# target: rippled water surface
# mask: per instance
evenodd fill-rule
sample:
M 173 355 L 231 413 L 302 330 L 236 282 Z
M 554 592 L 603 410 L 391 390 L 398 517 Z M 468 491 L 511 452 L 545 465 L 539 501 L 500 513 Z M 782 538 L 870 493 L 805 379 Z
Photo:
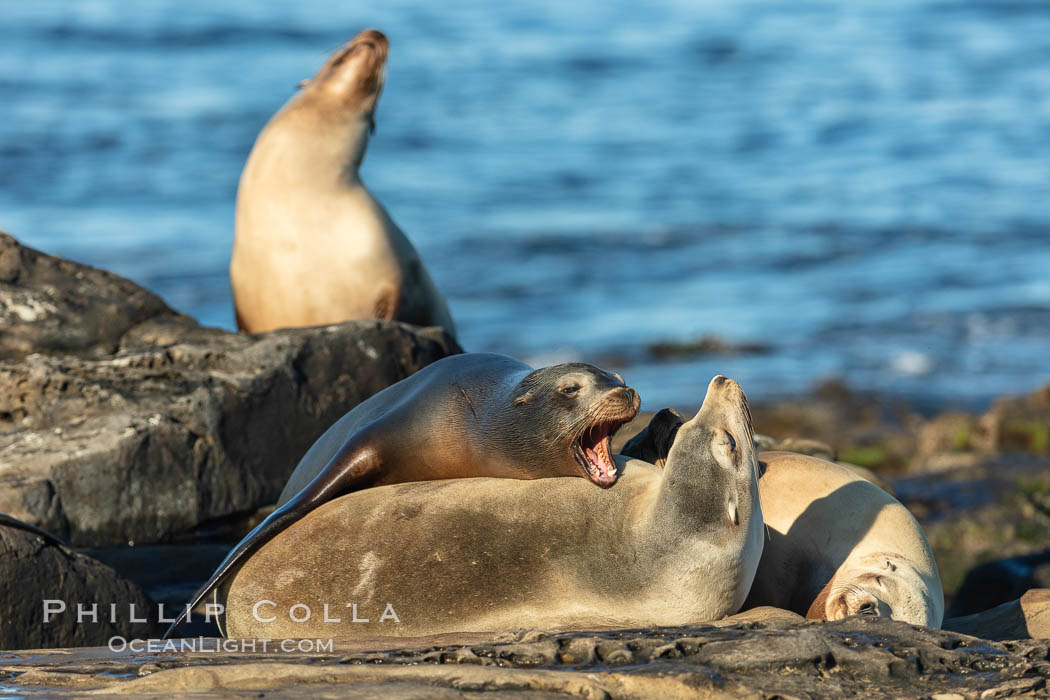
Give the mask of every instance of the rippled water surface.
M 388 76 L 363 177 L 415 243 L 449 300 L 467 349 L 505 351 L 541 363 L 575 357 L 620 367 L 650 405 L 695 405 L 713 372 L 726 373 L 757 397 L 805 390 L 822 377 L 841 376 L 853 385 L 939 401 L 978 404 L 999 393 L 1030 390 L 1050 376 L 1050 4 L 1040 0 L 671 1 L 645 4 L 603 1 L 511 3 L 160 1 L 5 3 L 0 11 L 0 227 L 37 248 L 118 271 L 144 284 L 206 324 L 233 327 L 227 272 L 237 178 L 255 136 L 268 118 L 339 43 L 371 25 L 392 39 Z M 694 340 L 707 334 L 767 347 L 767 353 L 656 360 L 645 349 L 653 342 Z

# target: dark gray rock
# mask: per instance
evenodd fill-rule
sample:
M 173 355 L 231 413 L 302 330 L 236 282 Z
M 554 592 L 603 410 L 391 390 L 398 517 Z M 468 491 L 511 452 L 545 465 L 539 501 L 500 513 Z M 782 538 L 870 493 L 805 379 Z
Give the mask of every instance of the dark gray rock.
M 119 347 L 122 338 L 131 328 L 152 318 L 161 317 L 190 326 L 196 325 L 192 320 L 173 311 L 158 297 L 130 281 L 111 273 L 57 258 L 20 245 L 13 237 L 0 232 L 0 346 L 0 361 L 18 360 L 32 353 L 73 353 L 86 356 L 111 354 Z
M 35 649 L 39 648 L 104 645 L 112 636 L 147 637 L 159 633 L 154 607 L 143 591 L 108 567 L 86 556 L 74 553 L 37 534 L 2 523 L 0 530 L 0 649 Z M 61 601 L 66 611 L 52 615 L 44 622 L 44 600 Z M 77 604 L 89 611 L 97 604 L 96 622 L 85 616 L 80 623 L 77 619 Z M 142 623 L 131 623 L 132 617 L 150 621 Z M 50 609 L 55 610 L 60 606 L 56 601 Z M 111 605 L 116 605 L 116 614 L 112 614 Z
M 1026 555 L 1006 558 L 978 565 L 967 573 L 959 589 L 954 596 L 949 612 L 950 617 L 970 615 L 1019 598 L 1027 591 L 1034 588 L 1050 589 L 1050 548 L 1044 551 Z
M 0 343 L 0 389 L 0 509 L 49 530 L 77 546 L 163 542 L 251 512 L 275 499 L 302 454 L 330 424 L 364 399 L 436 360 L 460 350 L 441 329 L 422 329 L 398 323 L 367 321 L 246 336 L 202 327 L 127 280 L 21 247 L 12 238 L 0 235 L 0 312 L 4 329 Z

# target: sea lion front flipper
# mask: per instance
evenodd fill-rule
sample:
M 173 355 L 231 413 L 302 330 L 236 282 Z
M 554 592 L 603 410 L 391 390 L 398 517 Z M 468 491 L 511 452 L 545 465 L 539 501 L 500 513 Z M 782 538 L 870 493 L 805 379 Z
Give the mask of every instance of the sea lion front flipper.
M 374 317 L 383 320 L 393 320 L 397 317 L 399 306 L 401 302 L 397 288 L 390 284 L 383 284 L 377 296 L 374 304 L 373 313 Z
M 278 508 L 244 537 L 226 557 L 211 577 L 194 595 L 191 601 L 167 630 L 163 638 L 167 639 L 188 616 L 215 588 L 223 583 L 245 559 L 263 544 L 319 506 L 347 492 L 364 488 L 377 477 L 382 464 L 373 441 L 366 438 L 367 432 L 357 432 L 349 439 L 306 487 L 290 500 Z
M 628 441 L 621 450 L 620 454 L 636 459 L 642 460 L 661 467 L 665 465 L 668 454 L 678 430 L 684 421 L 680 414 L 672 408 L 664 408 L 655 414 L 648 425 Z

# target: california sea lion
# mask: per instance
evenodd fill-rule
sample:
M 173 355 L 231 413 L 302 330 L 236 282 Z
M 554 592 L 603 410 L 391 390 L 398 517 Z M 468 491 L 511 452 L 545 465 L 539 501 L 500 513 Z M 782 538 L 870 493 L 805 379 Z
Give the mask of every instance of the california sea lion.
M 271 119 L 258 137 L 242 173 L 237 198 L 235 240 L 230 270 L 238 327 L 247 332 L 333 323 L 366 318 L 394 319 L 425 326 L 439 325 L 454 336 L 455 330 L 448 308 L 410 241 L 363 184 L 358 173 L 374 123 L 374 112 L 383 85 L 388 46 L 387 37 L 375 30 L 365 30 L 331 56 L 314 77 Z
M 845 468 L 820 459 L 787 452 L 769 452 L 758 455 L 766 468 L 759 482 L 763 501 L 763 513 L 771 534 L 746 606 L 771 605 L 785 608 L 814 619 L 834 620 L 856 614 L 891 618 L 938 629 L 943 619 L 944 603 L 941 581 L 930 546 L 919 524 L 907 509 L 885 491 Z
M 310 511 L 343 494 L 366 487 L 406 482 L 481 476 L 527 479 L 554 476 L 582 476 L 605 489 L 620 476 L 611 455 L 610 436 L 637 413 L 640 398 L 620 377 L 588 364 L 568 363 L 536 370 L 512 357 L 486 353 L 467 353 L 444 358 L 379 392 L 350 411 L 323 434 L 300 461 L 279 500 L 279 507 L 251 532 L 233 550 L 189 604 L 192 610 L 250 553 Z M 185 617 L 185 611 L 167 632 L 169 636 Z
M 764 470 L 759 481 L 763 515 L 770 534 L 745 609 L 766 605 L 787 609 L 814 619 L 838 619 L 854 614 L 886 617 L 937 628 L 943 620 L 943 592 L 934 557 L 922 529 L 908 510 L 888 493 L 853 470 L 821 459 L 789 452 L 761 452 L 758 459 Z M 641 454 L 656 459 L 668 453 L 673 435 L 674 416 L 656 414 L 648 427 L 627 443 L 621 453 L 632 457 Z
M 528 481 L 469 479 L 397 485 L 364 490 L 327 503 L 261 547 L 233 576 L 226 601 L 227 632 L 234 637 L 326 637 L 368 634 L 414 636 L 456 631 L 491 631 L 536 626 L 546 629 L 679 625 L 721 618 L 743 604 L 761 553 L 763 539 L 749 411 L 743 392 L 734 381 L 716 376 L 696 417 L 680 428 L 664 469 L 617 456 L 627 471 L 610 490 L 595 489 L 580 479 L 562 478 Z

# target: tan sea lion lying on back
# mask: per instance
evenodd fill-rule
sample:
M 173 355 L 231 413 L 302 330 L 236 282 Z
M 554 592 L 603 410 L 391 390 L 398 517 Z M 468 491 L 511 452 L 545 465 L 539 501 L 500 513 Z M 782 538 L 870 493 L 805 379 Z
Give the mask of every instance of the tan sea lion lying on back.
M 375 30 L 365 30 L 331 56 L 317 74 L 271 119 L 258 137 L 242 173 L 237 197 L 236 234 L 230 270 L 238 326 L 247 333 L 370 318 L 394 319 L 422 326 L 440 325 L 454 336 L 455 329 L 445 301 L 430 277 L 415 248 L 359 178 L 359 170 L 374 123 L 374 112 L 383 85 L 388 46 L 387 37 Z
M 758 458 L 763 470 L 759 483 L 763 514 L 769 533 L 758 570 L 744 609 L 759 606 L 776 606 L 811 618 L 833 620 L 855 614 L 887 617 L 936 628 L 941 626 L 944 608 L 942 585 L 932 551 L 919 524 L 907 509 L 887 492 L 849 469 L 824 460 L 789 452 L 760 452 Z M 666 455 L 681 418 L 661 410 L 646 429 L 625 445 L 623 455 L 644 455 L 656 461 Z

